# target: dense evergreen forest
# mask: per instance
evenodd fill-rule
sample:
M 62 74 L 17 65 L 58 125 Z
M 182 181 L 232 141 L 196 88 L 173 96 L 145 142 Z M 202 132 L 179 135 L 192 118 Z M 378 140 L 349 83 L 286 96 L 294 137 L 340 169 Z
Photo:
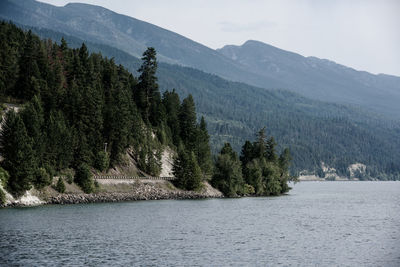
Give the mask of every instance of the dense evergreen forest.
M 332 167 L 336 168 L 338 174 L 346 177 L 350 176 L 348 165 L 359 162 L 367 165 L 366 173 L 357 176 L 362 179 L 378 178 L 382 180 L 389 179 L 399 179 L 400 175 L 400 130 L 399 123 L 357 107 L 327 103 L 307 99 L 297 94 L 283 90 L 266 90 L 241 83 L 231 82 L 214 75 L 208 74 L 195 69 L 174 65 L 159 63 L 157 74 L 161 92 L 174 87 L 181 97 L 192 94 L 195 99 L 198 115 L 204 116 L 210 136 L 211 149 L 216 154 L 224 144 L 228 141 L 236 152 L 240 152 L 243 142 L 254 139 L 254 133 L 266 125 L 266 130 L 268 134 L 277 138 L 277 151 L 283 151 L 285 147 L 289 147 L 293 160 L 290 169 L 293 174 L 306 170 L 323 176 L 321 161 Z M 89 50 L 114 58 L 116 62 L 123 65 L 134 74 L 140 66 L 140 60 L 118 49 L 102 44 L 87 43 Z M 83 42 L 78 38 L 49 30 L 31 28 L 43 38 L 58 40 L 64 35 L 70 46 L 78 48 Z
M 156 75 L 157 65 L 155 48 L 148 48 L 143 54 L 142 61 L 136 78 L 123 67 L 97 53 L 89 53 L 85 43 L 74 49 L 69 48 L 64 39 L 58 44 L 50 40 L 42 41 L 30 31 L 25 32 L 11 24 L 2 22 L 0 26 L 0 96 L 3 102 L 23 104 L 18 113 L 12 109 L 5 114 L 2 124 L 0 144 L 1 163 L 0 178 L 10 192 L 18 197 L 33 186 L 41 188 L 50 184 L 53 176 L 72 169 L 74 180 L 86 192 L 93 192 L 96 187 L 91 175 L 92 170 L 104 171 L 123 162 L 126 149 L 131 148 L 139 169 L 148 174 L 157 176 L 161 169 L 161 154 L 167 146 L 176 151 L 173 170 L 176 177 L 176 185 L 182 189 L 195 190 L 200 189 L 203 180 L 209 179 L 228 196 L 238 196 L 246 194 L 275 195 L 288 191 L 287 182 L 289 178 L 288 169 L 289 155 L 286 149 L 278 159 L 275 149 L 275 142 L 265 136 L 264 130 L 260 131 L 257 141 L 244 149 L 243 167 L 229 143 L 225 144 L 218 158 L 214 173 L 208 131 L 203 117 L 198 124 L 194 100 L 190 94 L 181 101 L 175 90 L 160 93 Z M 233 176 L 224 173 L 229 165 L 235 166 Z M 56 187 L 63 192 L 63 186 L 60 180 Z
M 89 54 L 85 43 L 78 49 L 69 49 L 64 39 L 59 45 L 50 41 L 42 41 L 30 31 L 24 32 L 13 25 L 1 23 L 1 72 L 0 91 L 3 101 L 24 103 L 22 110 L 17 113 L 11 109 L 5 116 L 2 129 L 1 144 L 2 166 L 9 174 L 7 186 L 17 196 L 33 185 L 40 188 L 50 183 L 50 177 L 63 170 L 70 168 L 75 170 L 75 181 L 87 192 L 93 192 L 94 184 L 90 176 L 90 168 L 102 171 L 121 162 L 126 149 L 131 147 L 139 169 L 150 175 L 158 176 L 161 166 L 160 159 L 164 146 L 177 147 L 193 156 L 195 167 L 199 169 L 202 177 L 212 169 L 209 137 L 204 122 L 197 124 L 194 101 L 191 94 L 181 102 L 176 92 L 165 92 L 162 97 L 158 88 L 156 73 L 157 68 L 156 51 L 150 47 L 144 52 L 138 78 L 129 73 L 123 66 L 115 64 L 113 60 L 104 58 L 99 54 Z

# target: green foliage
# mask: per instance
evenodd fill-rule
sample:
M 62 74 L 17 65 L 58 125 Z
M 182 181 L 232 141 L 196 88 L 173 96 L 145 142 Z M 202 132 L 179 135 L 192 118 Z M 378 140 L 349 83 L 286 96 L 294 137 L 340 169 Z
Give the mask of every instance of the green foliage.
M 213 177 L 212 176 L 211 184 L 218 189 L 225 195 L 229 197 L 234 197 L 242 195 L 245 193 L 244 188 L 244 183 L 242 175 L 240 162 L 236 153 L 232 149 L 228 143 L 226 143 L 218 156 Z
M 20 196 L 27 190 L 31 188 L 37 164 L 36 164 L 32 147 L 32 141 L 28 135 L 23 121 L 20 116 L 12 110 L 6 114 L 4 124 L 1 133 L 0 148 L 0 152 L 4 159 L 1 164 L 4 169 L 7 170 L 10 176 L 7 185 L 10 192 L 16 196 Z
M 33 182 L 36 188 L 40 189 L 50 184 L 53 176 L 50 175 L 45 168 L 42 167 L 35 170 L 35 179 Z
M 248 184 L 244 184 L 244 195 L 254 195 L 255 193 L 255 191 L 254 187 Z
M 85 192 L 92 192 L 94 183 L 90 177 L 90 169 L 95 168 L 101 171 L 123 162 L 127 149 L 142 171 L 154 176 L 160 175 L 161 167 L 161 157 L 166 145 L 177 148 L 182 144 L 187 156 L 185 176 L 190 176 L 185 183 L 184 187 L 191 190 L 199 188 L 204 174 L 211 175 L 212 167 L 209 139 L 204 118 L 198 125 L 193 96 L 190 95 L 181 102 L 177 92 L 165 92 L 162 99 L 159 90 L 156 74 L 158 65 L 155 48 L 149 48 L 144 52 L 137 79 L 122 66 L 115 64 L 113 59 L 104 58 L 99 54 L 90 54 L 85 43 L 74 49 L 69 48 L 64 38 L 59 45 L 50 40 L 42 41 L 30 31 L 26 33 L 7 23 L 0 23 L 0 36 L 11 36 L 0 40 L 1 54 L 5 56 L 0 59 L 0 98 L 12 98 L 25 103 L 19 115 L 13 113 L 7 117 L 2 137 L 1 153 L 5 158 L 1 165 L 11 174 L 8 184 L 14 194 L 21 194 L 33 185 L 39 188 L 47 185 L 56 172 L 71 168 L 76 169 L 75 180 Z
M 196 139 L 197 121 L 194 101 L 192 96 L 190 95 L 183 100 L 179 113 L 180 135 L 182 141 L 185 146 L 185 148 L 191 151 L 194 151 L 196 146 Z
M 371 177 L 384 180 L 389 179 L 400 180 L 400 152 L 399 123 L 354 106 L 341 105 L 311 100 L 303 97 L 298 94 L 284 90 L 268 90 L 240 83 L 227 81 L 217 76 L 194 69 L 171 64 L 159 63 L 157 73 L 160 88 L 176 88 L 176 93 L 182 97 L 192 94 L 196 102 L 196 107 L 199 114 L 204 116 L 207 123 L 212 151 L 217 154 L 225 142 L 229 142 L 238 153 L 246 139 L 250 140 L 259 128 L 267 124 L 269 134 L 275 137 L 278 144 L 277 151 L 282 151 L 285 147 L 289 147 L 293 160 L 290 168 L 292 174 L 305 170 L 317 172 L 321 169 L 320 165 L 321 161 L 337 169 L 340 175 L 347 175 L 347 167 L 357 161 L 368 165 L 366 178 Z M 87 43 L 89 50 L 99 52 L 121 64 L 134 73 L 140 67 L 141 63 L 139 59 L 117 49 L 106 45 L 91 43 Z M 45 29 L 32 28 L 43 38 L 51 38 L 58 41 L 64 34 Z M 69 46 L 80 47 L 83 40 L 68 35 Z M 13 33 L 5 33 L 4 43 L 20 35 Z M 13 47 L 19 47 L 19 42 L 14 42 Z M 6 83 L 12 87 L 12 80 Z M 12 65 L 6 64 L 7 68 Z
M 188 190 L 199 190 L 202 186 L 202 175 L 200 167 L 198 166 L 197 159 L 192 151 L 189 155 L 185 150 L 181 149 L 178 153 L 177 157 L 175 157 L 173 167 L 173 173 L 176 178 L 174 183 L 177 187 Z
M 247 170 L 244 177 L 245 178 L 245 182 L 253 187 L 256 195 L 261 195 L 264 193 L 264 189 L 262 173 L 262 167 L 259 159 L 254 159 L 245 166 Z
M 45 162 L 50 165 L 55 167 L 55 169 L 60 170 L 68 167 L 72 161 L 73 157 L 73 142 L 72 135 L 66 122 L 63 113 L 59 111 L 50 110 L 50 116 L 47 122 L 46 137 L 46 141 Z
M 197 160 L 194 154 L 194 152 L 190 152 L 189 159 L 187 168 L 187 177 L 188 177 L 186 185 L 186 189 L 191 190 L 197 190 L 201 189 L 202 185 L 202 173 L 200 168 L 197 162 Z
M 8 182 L 10 176 L 8 172 L 4 169 L 1 166 L 0 169 L 0 183 L 4 189 L 7 185 L 7 181 Z
M 66 180 L 68 184 L 72 184 L 74 179 L 73 180 L 73 175 L 70 173 L 69 172 L 66 176 Z
M 95 163 L 94 162 L 94 167 L 98 170 L 102 172 L 103 171 L 107 170 L 109 166 L 109 157 L 107 153 L 103 151 L 99 151 L 96 156 Z
M 242 163 L 242 168 L 245 181 L 248 185 L 252 186 L 256 195 L 279 195 L 286 192 L 290 189 L 286 182 L 292 178 L 289 174 L 289 169 L 291 158 L 289 150 L 285 149 L 279 157 L 277 156 L 275 148 L 276 144 L 273 137 L 267 137 L 265 133 L 265 128 L 263 128 L 256 134 L 256 141 L 252 143 L 247 140 L 243 146 L 240 158 Z
M 21 55 L 20 55 L 18 64 L 19 68 L 19 75 L 15 85 L 15 88 L 12 92 L 15 97 L 22 99 L 29 100 L 37 94 L 40 90 L 43 83 L 41 79 L 41 75 L 39 65 L 45 55 L 39 53 L 40 49 L 39 48 L 40 44 L 38 36 L 33 35 L 30 30 L 27 34 Z
M 138 70 L 140 74 L 135 95 L 136 102 L 137 106 L 141 109 L 143 117 L 145 122 L 151 122 L 151 124 L 155 126 L 159 124 L 156 114 L 158 110 L 158 106 L 161 99 L 159 89 L 158 90 L 157 78 L 155 75 L 157 68 L 156 52 L 154 48 L 150 47 L 143 53 L 142 62 L 143 62 L 141 66 Z M 149 113 L 153 110 L 152 114 Z
M 63 179 L 60 176 L 55 187 L 56 190 L 60 193 L 64 193 L 66 189 Z
M 195 150 L 199 165 L 204 174 L 208 175 L 212 174 L 212 168 L 213 170 L 211 155 L 211 149 L 209 143 L 209 137 L 204 117 L 201 117 L 200 125 L 198 127 L 197 133 L 196 148 Z
M 74 182 L 80 186 L 85 193 L 92 193 L 94 190 L 94 183 L 93 178 L 88 165 L 84 163 L 82 163 L 75 171 L 75 175 Z
M 45 150 L 45 144 L 44 140 L 45 136 L 42 134 L 44 125 L 44 113 L 41 101 L 39 97 L 34 96 L 31 102 L 27 103 L 21 113 L 22 118 L 28 134 L 32 139 L 32 145 L 34 149 L 35 154 L 35 158 L 39 160 L 39 161 L 43 159 L 44 154 Z
M 169 126 L 170 130 L 170 134 L 172 139 L 173 144 L 178 148 L 180 141 L 181 143 L 180 134 L 179 111 L 181 103 L 180 100 L 179 96 L 174 89 L 172 92 L 166 91 L 164 92 L 162 101 L 166 111 L 166 121 Z

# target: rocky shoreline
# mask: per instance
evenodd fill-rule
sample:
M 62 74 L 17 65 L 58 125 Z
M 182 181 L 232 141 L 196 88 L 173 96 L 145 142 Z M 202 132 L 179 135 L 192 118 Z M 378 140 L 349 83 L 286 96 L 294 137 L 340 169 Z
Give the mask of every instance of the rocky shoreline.
M 147 200 L 155 200 L 178 199 L 202 199 L 212 197 L 203 194 L 191 192 L 169 192 L 171 193 L 157 194 L 141 194 L 119 193 L 109 193 L 87 194 L 63 194 L 55 197 L 51 197 L 50 199 L 46 201 L 46 204 L 72 204 L 93 203 L 116 202 L 132 201 Z
M 179 190 L 170 190 L 157 187 L 151 184 L 141 184 L 128 192 L 100 192 L 88 194 L 82 193 L 67 193 L 44 197 L 40 198 L 40 202 L 30 204 L 26 204 L 17 201 L 8 203 L 0 207 L 18 207 L 42 205 L 55 204 L 65 205 L 68 204 L 80 204 L 95 203 L 118 202 L 130 201 L 153 200 L 169 200 L 194 199 L 217 198 L 221 198 L 223 197 L 222 193 L 210 189 L 208 184 L 206 184 L 204 189 L 199 192 Z

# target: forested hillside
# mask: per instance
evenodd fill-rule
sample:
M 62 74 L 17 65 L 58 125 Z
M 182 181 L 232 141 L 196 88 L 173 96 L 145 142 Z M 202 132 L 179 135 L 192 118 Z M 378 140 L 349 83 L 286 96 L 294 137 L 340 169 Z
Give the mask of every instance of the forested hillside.
M 0 183 L 16 196 L 21 196 L 33 186 L 40 189 L 51 184 L 54 176 L 67 171 L 75 174 L 73 179 L 87 194 L 95 191 L 95 184 L 91 174 L 94 170 L 101 172 L 124 162 L 124 156 L 128 148 L 138 168 L 150 175 L 158 176 L 161 166 L 161 153 L 167 146 L 177 152 L 173 164 L 174 184 L 180 188 L 188 190 L 201 190 L 204 180 L 210 180 L 228 196 L 257 195 L 278 195 L 289 191 L 288 183 L 293 177 L 289 175 L 290 154 L 288 148 L 278 157 L 275 140 L 265 134 L 264 128 L 259 132 L 257 141 L 250 146 L 245 144 L 241 163 L 229 143 L 225 143 L 217 163 L 215 176 L 206 123 L 203 117 L 197 122 L 194 99 L 190 94 L 181 102 L 176 90 L 160 93 L 156 74 L 158 66 L 155 49 L 150 47 L 143 53 L 137 79 L 121 65 L 116 65 L 113 59 L 104 58 L 99 54 L 89 53 L 84 42 L 79 48 L 71 49 L 63 38 L 59 45 L 50 40 L 42 41 L 30 31 L 25 32 L 11 24 L 0 22 L 0 49 L 1 53 L 0 70 L 2 74 L 0 82 L 0 97 L 3 102 L 23 104 L 19 113 L 11 108 L 4 116 L 0 137 L 0 154 L 2 158 L 0 172 Z M 60 177 L 55 187 L 60 193 L 66 189 Z M 0 188 L 0 204 L 4 203 L 4 194 Z M 232 174 L 230 166 L 235 165 L 236 171 Z
M 116 13 L 103 7 L 78 3 L 72 3 L 62 7 L 58 7 L 31 0 L 2 0 L 0 4 L 0 18 L 35 27 L 51 29 L 69 35 L 76 36 L 86 41 L 104 44 L 117 48 L 139 58 L 144 49 L 149 46 L 157 48 L 160 61 L 195 68 L 211 74 L 215 74 L 228 80 L 242 82 L 262 88 L 279 88 L 298 93 L 306 97 L 333 103 L 354 104 L 393 118 L 400 119 L 400 105 L 396 104 L 400 101 L 400 77 L 385 75 L 375 75 L 362 71 L 358 71 L 331 61 L 310 57 L 306 57 L 256 41 L 249 41 L 241 46 L 227 46 L 219 50 L 215 50 L 176 33 L 137 19 Z
M 72 168 L 75 174 L 75 181 L 86 192 L 93 192 L 95 183 L 91 178 L 90 170 L 103 171 L 124 161 L 125 150 L 130 148 L 138 168 L 147 174 L 158 176 L 161 166 L 161 153 L 166 146 L 177 149 L 182 153 L 190 155 L 191 161 L 182 166 L 186 171 L 197 170 L 196 183 L 192 183 L 190 188 L 184 184 L 183 188 L 196 189 L 204 178 L 212 173 L 212 165 L 208 134 L 204 120 L 197 124 L 194 100 L 191 94 L 181 102 L 178 93 L 166 91 L 162 96 L 158 87 L 156 73 L 157 68 L 156 51 L 152 48 L 148 48 L 143 55 L 138 78 L 135 77 L 122 66 L 115 64 L 113 59 L 104 58 L 99 54 L 89 53 L 85 44 L 76 49 L 69 48 L 63 39 L 58 45 L 50 40 L 42 41 L 30 31 L 24 32 L 12 24 L 1 22 L 0 27 L 0 97 L 2 101 L 24 104 L 18 113 L 12 110 L 6 113 L 2 127 L 0 145 L 0 154 L 4 159 L 1 163 L 1 180 L 14 195 L 19 196 L 32 187 L 40 188 L 49 185 L 54 175 Z M 190 181 L 192 176 L 183 177 Z
M 309 98 L 337 103 L 354 104 L 382 114 L 384 114 L 393 118 L 400 119 L 400 105 L 398 105 L 400 98 L 400 77 L 380 74 L 381 75 L 374 75 L 364 71 L 360 71 L 341 65 L 329 60 L 312 57 L 306 57 L 292 52 L 286 51 L 258 41 L 251 40 L 246 42 L 241 46 L 229 45 L 217 50 L 222 54 L 231 59 L 247 67 L 248 70 L 264 77 L 268 80 L 275 81 L 275 86 L 291 90 Z
M 181 97 L 186 97 L 190 92 L 194 97 L 198 112 L 205 117 L 210 135 L 211 145 L 214 153 L 218 152 L 225 142 L 229 142 L 238 153 L 245 140 L 252 140 L 256 131 L 265 126 L 268 134 L 274 136 L 278 143 L 278 150 L 282 151 L 284 147 L 289 147 L 293 158 L 292 171 L 296 173 L 302 170 L 321 174 L 321 161 L 332 167 L 336 168 L 340 174 L 345 176 L 349 175 L 348 166 L 357 162 L 366 164 L 369 175 L 383 179 L 396 179 L 399 170 L 400 154 L 400 132 L 399 123 L 360 108 L 311 100 L 294 93 L 283 90 L 266 90 L 241 83 L 229 82 L 217 76 L 208 74 L 191 68 L 159 63 L 158 68 L 158 79 L 161 91 L 174 88 Z M 130 71 L 134 72 L 140 67 L 140 60 L 118 49 L 100 44 L 87 43 L 89 50 L 114 58 L 116 62 L 125 65 Z M 78 47 L 83 43 L 80 39 L 49 30 L 31 28 L 43 38 L 59 40 L 64 36 L 71 47 Z

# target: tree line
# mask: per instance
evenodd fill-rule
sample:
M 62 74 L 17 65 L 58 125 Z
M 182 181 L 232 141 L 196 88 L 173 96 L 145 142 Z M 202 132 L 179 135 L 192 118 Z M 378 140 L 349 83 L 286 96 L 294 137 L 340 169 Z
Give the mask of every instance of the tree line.
M 285 148 L 279 157 L 276 151 L 276 143 L 273 137 L 267 137 L 264 127 L 257 133 L 255 142 L 246 141 L 242 147 L 240 158 L 229 143 L 225 143 L 217 158 L 215 166 L 215 172 L 211 180 L 212 184 L 226 195 L 232 197 L 244 195 L 255 195 L 262 196 L 279 195 L 288 192 L 290 188 L 287 183 L 297 179 L 289 174 L 289 169 L 291 158 L 289 149 Z
M 21 103 L 23 108 L 18 112 L 11 110 L 4 115 L 0 141 L 0 153 L 3 158 L 0 174 L 8 190 L 18 197 L 33 186 L 39 188 L 49 185 L 54 176 L 66 170 L 73 170 L 74 180 L 86 192 L 93 192 L 95 185 L 91 175 L 92 170 L 104 171 L 123 162 L 126 151 L 129 147 L 139 169 L 150 175 L 157 176 L 161 170 L 161 154 L 167 145 L 176 151 L 173 168 L 176 186 L 190 190 L 199 190 L 205 179 L 212 180 L 219 189 L 224 190 L 217 182 L 209 143 L 210 138 L 203 116 L 198 123 L 194 99 L 190 94 L 182 100 L 175 90 L 160 93 L 156 74 L 158 65 L 155 49 L 150 47 L 143 53 L 141 65 L 137 71 L 139 75 L 135 77 L 121 65 L 117 65 L 113 59 L 104 58 L 100 53 L 89 53 L 84 43 L 78 48 L 70 49 L 63 38 L 58 44 L 50 40 L 41 40 L 30 31 L 24 32 L 12 24 L 2 22 L 0 26 L 0 49 L 1 53 L 0 66 L 0 97 L 3 102 Z M 238 183 L 237 187 L 244 188 L 245 184 L 254 187 L 254 194 L 275 194 L 279 191 L 272 191 L 266 188 L 267 173 L 264 165 L 273 162 L 258 156 L 259 165 L 266 180 L 258 183 L 246 178 Z M 215 172 L 220 171 L 217 160 Z M 286 191 L 281 184 L 280 192 Z M 62 184 L 57 184 L 57 188 L 63 188 Z M 237 195 L 246 193 L 238 190 Z M 246 165 L 245 169 L 252 167 Z
M 368 167 L 362 177 L 358 177 L 364 179 L 399 179 L 400 168 L 399 161 L 400 156 L 399 123 L 395 121 L 389 121 L 382 117 L 359 108 L 310 100 L 294 93 L 283 90 L 266 90 L 254 87 L 241 83 L 231 82 L 210 74 L 191 68 L 163 63 L 159 63 L 157 74 L 161 92 L 170 88 L 176 88 L 176 92 L 181 96 L 193 95 L 198 113 L 204 116 L 210 136 L 210 143 L 213 153 L 218 153 L 225 142 L 229 142 L 235 151 L 239 153 L 245 140 L 251 140 L 255 132 L 266 124 L 268 128 L 268 133 L 276 138 L 278 145 L 277 150 L 281 152 L 286 147 L 290 147 L 290 151 L 293 158 L 290 169 L 293 174 L 306 170 L 310 173 L 315 173 L 324 176 L 321 166 L 321 161 L 337 170 L 338 174 L 346 177 L 350 176 L 348 166 L 356 162 L 364 163 Z M 87 42 L 90 51 L 100 52 L 104 55 L 115 58 L 115 62 L 122 64 L 134 74 L 141 64 L 139 59 L 110 46 Z M 43 38 L 61 39 L 64 34 L 46 29 L 31 28 Z M 72 36 L 68 36 L 68 45 L 79 48 L 83 40 Z

